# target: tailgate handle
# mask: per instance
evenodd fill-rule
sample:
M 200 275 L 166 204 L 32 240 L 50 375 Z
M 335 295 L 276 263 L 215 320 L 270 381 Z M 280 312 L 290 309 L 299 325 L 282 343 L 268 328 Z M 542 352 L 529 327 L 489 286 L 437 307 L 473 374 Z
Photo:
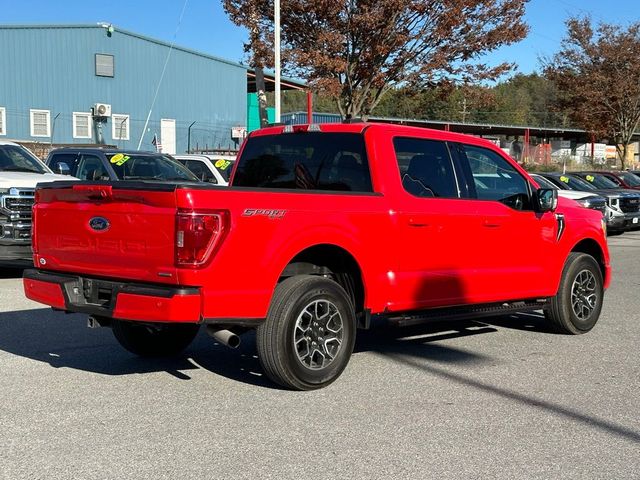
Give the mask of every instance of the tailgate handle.
M 93 199 L 111 199 L 113 195 L 111 185 L 73 185 L 72 190 L 77 192 L 86 194 L 88 198 Z

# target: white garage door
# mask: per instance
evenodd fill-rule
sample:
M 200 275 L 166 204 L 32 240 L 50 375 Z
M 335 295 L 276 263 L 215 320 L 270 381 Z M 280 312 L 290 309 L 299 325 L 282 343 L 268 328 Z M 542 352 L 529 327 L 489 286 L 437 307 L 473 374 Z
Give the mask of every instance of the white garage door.
M 176 153 L 176 128 L 175 119 L 161 119 L 161 136 L 162 152 L 165 153 L 172 154 L 172 155 Z

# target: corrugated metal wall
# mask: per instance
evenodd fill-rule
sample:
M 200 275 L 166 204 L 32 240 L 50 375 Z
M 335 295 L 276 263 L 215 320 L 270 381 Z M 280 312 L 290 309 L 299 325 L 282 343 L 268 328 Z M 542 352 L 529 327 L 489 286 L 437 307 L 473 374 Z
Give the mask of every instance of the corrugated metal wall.
M 112 120 L 108 120 L 103 131 L 105 141 L 123 148 L 136 148 L 169 50 L 167 45 L 117 29 L 108 37 L 106 29 L 98 26 L 20 27 L 0 26 L 0 106 L 6 109 L 5 139 L 34 140 L 49 143 L 49 138 L 30 136 L 29 109 L 50 110 L 52 123 L 56 114 L 60 114 L 55 124 L 54 143 L 90 143 L 96 139 L 74 139 L 72 133 L 72 112 L 88 112 L 96 102 L 111 104 L 113 113 L 130 115 L 130 140 L 114 140 L 112 136 Z M 195 120 L 191 136 L 191 148 L 232 148 L 231 126 L 246 125 L 246 68 L 240 65 L 174 47 L 141 148 L 153 149 L 151 141 L 155 133 L 160 137 L 160 119 L 175 119 L 177 151 L 184 152 L 187 148 L 187 128 Z M 95 76 L 95 53 L 114 55 L 115 74 L 113 78 Z

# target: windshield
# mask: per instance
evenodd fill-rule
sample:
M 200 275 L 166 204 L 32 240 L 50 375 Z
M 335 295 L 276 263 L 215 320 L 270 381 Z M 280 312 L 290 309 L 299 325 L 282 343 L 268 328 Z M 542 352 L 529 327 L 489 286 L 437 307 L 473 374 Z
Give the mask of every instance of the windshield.
M 559 189 L 559 187 L 554 184 L 550 181 L 543 177 L 537 175 L 533 175 L 534 180 L 538 183 L 541 188 L 546 188 Z
M 119 180 L 146 180 L 150 179 L 164 181 L 188 181 L 199 182 L 198 178 L 178 162 L 163 155 L 138 155 L 134 153 L 118 153 L 106 155 Z
M 586 191 L 592 190 L 596 190 L 598 188 L 582 178 L 578 176 L 570 175 L 564 175 L 559 177 L 558 177 L 560 181 L 564 182 L 571 190 Z
M 23 147 L 16 145 L 0 145 L 0 171 L 27 172 L 43 174 L 48 172 L 38 159 Z
M 621 172 L 617 174 L 621 178 L 622 178 L 627 185 L 634 187 L 640 186 L 640 178 L 635 175 L 631 173 L 625 172 Z
M 610 180 L 604 176 L 599 174 L 590 173 L 590 174 L 581 175 L 582 178 L 589 182 L 597 188 L 602 189 L 608 189 L 619 188 L 619 186 L 614 182 Z
M 235 161 L 220 158 L 210 157 L 209 159 L 216 169 L 220 174 L 226 182 L 229 182 L 231 172 L 233 168 Z

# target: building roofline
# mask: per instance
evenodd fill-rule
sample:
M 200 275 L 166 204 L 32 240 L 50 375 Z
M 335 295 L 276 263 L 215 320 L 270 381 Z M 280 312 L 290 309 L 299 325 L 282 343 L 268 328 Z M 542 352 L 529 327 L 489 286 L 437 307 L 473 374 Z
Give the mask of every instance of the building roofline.
M 308 85 L 304 82 L 286 77 L 281 76 L 281 85 L 283 90 L 296 90 L 303 91 L 309 89 Z M 274 91 L 275 85 L 275 74 L 272 72 L 267 70 L 263 70 L 265 85 L 267 91 Z M 255 93 L 256 89 L 255 82 L 256 84 L 256 77 L 255 68 L 249 67 L 247 71 L 248 84 L 250 93 Z
M 424 125 L 428 127 L 430 125 L 460 127 L 472 128 L 477 127 L 487 129 L 512 129 L 523 130 L 528 129 L 532 131 L 536 131 L 550 133 L 565 133 L 588 134 L 586 130 L 573 128 L 557 127 L 543 127 L 531 125 L 514 125 L 468 122 L 466 123 L 451 121 L 419 119 L 388 117 L 370 116 L 368 120 L 371 123 L 387 123 L 413 125 Z M 313 111 L 314 115 L 325 115 L 338 118 L 342 116 L 337 113 L 319 112 Z M 292 111 L 281 114 L 286 115 L 299 114 L 306 115 L 307 111 Z
M 480 123 L 475 123 L 469 122 L 465 123 L 452 121 L 432 120 L 419 119 L 401 118 L 383 117 L 371 116 L 369 121 L 380 122 L 388 122 L 395 123 L 399 122 L 403 123 L 426 124 L 439 125 L 443 126 L 476 127 L 502 129 L 525 129 L 541 131 L 545 131 L 551 133 L 559 133 L 563 132 L 574 133 L 587 133 L 585 130 L 573 128 L 557 127 L 544 127 L 529 125 L 512 125 L 502 124 Z
M 106 25 L 111 25 L 116 32 L 153 43 L 162 46 L 171 48 L 172 44 L 168 42 L 160 40 L 120 28 L 107 22 L 98 22 L 95 24 L 5 24 L 0 24 L 0 30 L 5 29 L 97 29 L 104 29 Z M 249 71 L 249 67 L 243 64 L 211 55 L 174 44 L 173 49 L 223 63 L 244 69 Z

